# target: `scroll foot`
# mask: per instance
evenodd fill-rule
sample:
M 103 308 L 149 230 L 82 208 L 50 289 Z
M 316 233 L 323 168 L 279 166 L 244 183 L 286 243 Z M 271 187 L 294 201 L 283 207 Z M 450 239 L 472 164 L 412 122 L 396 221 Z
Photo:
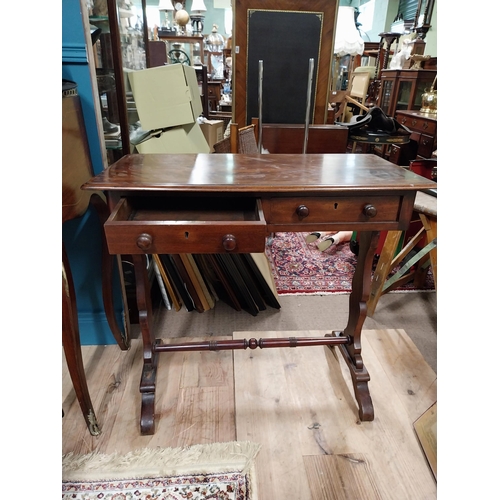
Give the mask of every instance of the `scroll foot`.
M 371 396 L 370 396 L 367 382 L 361 382 L 355 383 L 354 381 L 353 385 L 355 394 L 359 409 L 359 417 L 361 421 L 374 421 L 374 411 Z
M 154 420 L 155 392 L 149 392 L 147 393 L 143 393 L 142 396 L 141 414 L 140 427 L 141 435 L 153 435 L 155 432 L 155 418 Z
M 357 368 L 348 351 L 345 345 L 340 345 L 339 349 L 350 370 L 356 400 L 358 404 L 359 412 L 359 417 L 361 421 L 374 421 L 374 412 L 372 400 L 369 392 L 368 383 L 370 376 L 364 365 Z M 360 354 L 358 357 L 358 366 L 360 359 Z
M 142 402 L 141 407 L 141 419 L 140 421 L 141 435 L 152 435 L 155 431 L 155 396 L 156 382 L 157 360 L 157 354 L 153 354 L 153 363 L 148 362 L 144 364 L 142 374 L 140 386 L 141 398 Z

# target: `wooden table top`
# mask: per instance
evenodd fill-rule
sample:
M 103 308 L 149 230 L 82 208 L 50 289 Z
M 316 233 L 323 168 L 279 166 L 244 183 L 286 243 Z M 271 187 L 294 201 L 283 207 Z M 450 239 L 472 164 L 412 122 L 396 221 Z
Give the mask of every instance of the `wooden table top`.
M 368 154 L 308 154 L 304 155 L 278 154 L 246 155 L 242 154 L 134 154 L 125 156 L 82 186 L 83 189 L 129 192 L 146 191 L 187 192 L 269 193 L 306 194 L 364 192 L 396 192 L 413 191 L 438 187 L 436 183 L 374 155 Z

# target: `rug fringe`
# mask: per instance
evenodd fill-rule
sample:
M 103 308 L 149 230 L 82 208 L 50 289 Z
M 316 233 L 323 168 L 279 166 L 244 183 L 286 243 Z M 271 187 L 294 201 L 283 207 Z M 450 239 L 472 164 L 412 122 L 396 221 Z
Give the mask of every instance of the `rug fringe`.
M 163 477 L 185 474 L 203 474 L 207 473 L 240 471 L 244 473 L 249 472 L 262 445 L 247 441 L 237 442 L 226 442 L 175 448 L 142 448 L 123 454 L 117 452 L 110 454 L 105 454 L 94 452 L 85 455 L 67 454 L 62 456 L 62 481 L 94 480 L 131 479 L 131 470 L 134 477 Z

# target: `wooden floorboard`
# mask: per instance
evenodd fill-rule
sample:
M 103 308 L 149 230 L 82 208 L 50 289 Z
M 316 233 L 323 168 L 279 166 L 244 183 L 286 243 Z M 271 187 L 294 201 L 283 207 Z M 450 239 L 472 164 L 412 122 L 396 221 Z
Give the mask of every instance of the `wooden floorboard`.
M 235 352 L 235 387 L 237 436 L 238 440 L 251 439 L 263 444 L 258 458 L 257 469 L 260 492 L 267 492 L 260 499 L 285 498 L 309 499 L 324 498 L 315 494 L 322 489 L 315 484 L 317 477 L 305 465 L 305 457 L 318 456 L 344 457 L 327 465 L 338 475 L 345 471 L 346 476 L 339 478 L 339 485 L 352 483 L 353 467 L 339 468 L 338 463 L 345 463 L 345 457 L 362 456 L 364 465 L 371 472 L 354 492 L 344 488 L 337 498 L 359 499 L 367 483 L 373 483 L 373 498 L 425 500 L 435 498 L 436 485 L 419 445 L 413 429 L 414 414 L 425 411 L 429 407 L 428 400 L 436 397 L 435 375 L 431 375 L 423 359 L 414 356 L 413 345 L 403 330 L 364 331 L 363 356 L 371 376 L 370 388 L 375 410 L 375 421 L 359 423 L 349 372 L 344 362 L 327 348 L 308 347 L 293 349 L 276 349 Z M 382 364 L 388 343 L 398 349 L 392 353 L 395 359 L 408 359 L 408 366 L 398 362 L 399 373 L 395 373 Z M 327 332 L 262 332 L 260 337 L 316 336 Z M 234 333 L 234 338 L 243 338 L 256 334 L 251 332 Z M 409 388 L 404 395 L 402 387 Z M 393 382 L 394 376 L 401 381 Z
M 117 346 L 83 346 L 84 360 L 91 395 L 102 430 L 101 436 L 92 437 L 88 432 L 68 376 L 63 355 L 63 391 L 62 452 L 87 453 L 94 450 L 108 453 L 146 447 L 186 446 L 194 444 L 238 440 L 252 440 L 262 445 L 256 464 L 259 500 L 387 499 L 430 500 L 436 497 L 436 483 L 415 434 L 413 424 L 436 400 L 436 376 L 403 330 L 366 330 L 363 335 L 363 357 L 371 377 L 369 384 L 375 410 L 375 421 L 359 423 L 349 371 L 338 351 L 323 347 L 312 347 L 161 354 L 158 369 L 156 408 L 156 433 L 152 436 L 140 436 L 139 425 L 140 408 L 141 340 L 133 340 L 131 350 L 122 353 Z M 288 332 L 236 332 L 233 338 L 307 336 L 323 336 L 325 331 Z M 170 343 L 189 339 L 163 339 Z

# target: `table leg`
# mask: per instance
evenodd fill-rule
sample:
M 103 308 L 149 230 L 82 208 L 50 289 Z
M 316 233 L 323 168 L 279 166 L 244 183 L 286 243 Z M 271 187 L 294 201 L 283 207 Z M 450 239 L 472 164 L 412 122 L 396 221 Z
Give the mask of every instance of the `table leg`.
M 155 401 L 156 379 L 158 355 L 155 351 L 155 340 L 153 332 L 153 320 L 151 299 L 150 292 L 150 284 L 147 271 L 147 264 L 146 255 L 133 255 L 133 259 L 136 282 L 136 289 L 139 320 L 142 335 L 143 345 L 143 366 L 140 384 L 141 402 L 141 416 L 140 427 L 142 435 L 152 435 L 155 431 Z
M 68 368 L 75 392 L 88 428 L 91 435 L 96 436 L 101 433 L 95 414 L 89 392 L 83 364 L 79 331 L 75 289 L 68 257 L 63 244 L 62 253 L 62 341 Z
M 356 269 L 354 274 L 349 302 L 349 314 L 347 326 L 343 333 L 353 340 L 348 344 L 339 346 L 340 351 L 349 368 L 359 409 L 359 416 L 361 421 L 370 421 L 374 419 L 374 410 L 368 387 L 370 376 L 363 363 L 361 352 L 361 332 L 367 313 L 367 302 L 371 287 L 371 273 L 374 255 L 377 248 L 380 232 L 368 232 L 359 232 L 359 251 Z
M 104 231 L 104 224 L 110 214 L 109 208 L 106 202 L 97 194 L 93 194 L 90 199 L 90 202 L 97 212 L 101 224 L 102 240 L 102 287 L 103 303 L 106 316 L 110 329 L 115 339 L 121 350 L 128 350 L 130 347 L 130 339 L 127 331 L 122 332 L 116 319 L 113 298 L 113 267 L 114 261 L 118 257 L 109 254 Z

